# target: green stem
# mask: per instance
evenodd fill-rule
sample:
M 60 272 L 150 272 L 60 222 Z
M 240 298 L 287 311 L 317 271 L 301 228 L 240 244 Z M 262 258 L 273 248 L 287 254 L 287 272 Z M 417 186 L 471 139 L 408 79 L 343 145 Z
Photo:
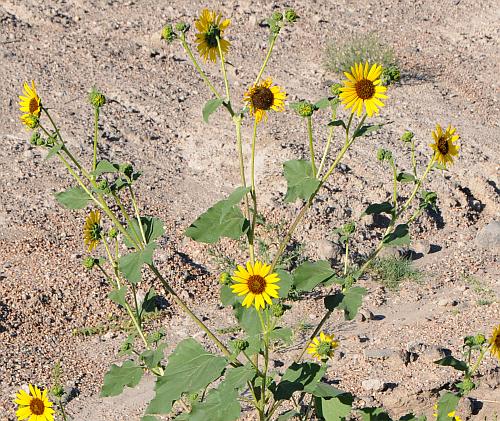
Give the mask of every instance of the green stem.
M 413 174 L 416 179 L 417 177 L 417 171 L 416 167 L 417 167 L 416 163 L 415 152 L 415 143 L 413 139 L 412 138 L 411 147 L 411 157 L 413 170 Z
M 226 70 L 224 59 L 224 55 L 222 51 L 220 40 L 221 39 L 217 36 L 216 38 L 217 42 L 218 50 L 221 61 L 221 68 L 224 80 L 225 87 L 226 93 L 226 100 L 229 104 L 230 98 L 229 85 Z
M 397 214 L 396 218 L 397 217 L 398 217 L 408 208 L 421 186 L 427 175 L 432 168 L 433 165 L 435 161 L 436 156 L 434 155 L 431 159 L 422 176 L 418 181 L 412 193 L 400 210 Z
M 487 346 L 483 348 L 478 358 L 478 359 L 474 365 L 470 370 L 468 373 L 468 377 L 470 378 L 473 377 L 486 353 L 490 347 L 488 346 Z
M 93 161 L 92 170 L 94 171 L 96 170 L 97 160 L 97 153 L 98 133 L 98 129 L 99 111 L 99 107 L 95 107 L 94 118 L 94 132 L 93 153 Z
M 113 280 L 105 270 L 100 264 L 96 264 L 96 265 L 101 271 L 105 277 L 108 282 L 112 285 L 112 287 L 116 289 L 117 287 L 116 283 Z
M 151 270 L 160 281 L 167 292 L 172 296 L 174 300 L 189 316 L 208 336 L 223 353 L 227 357 L 231 358 L 231 353 L 224 345 L 212 332 L 189 308 L 180 298 L 176 293 L 170 286 L 162 275 L 154 265 L 148 265 Z
M 65 412 L 63 403 L 61 398 L 58 398 L 58 405 L 60 409 L 61 415 L 63 419 L 63 421 L 67 421 L 67 418 Z
M 130 216 L 124 206 L 117 192 L 112 192 L 112 195 L 120 209 L 121 212 L 125 218 L 126 221 L 128 226 L 132 228 L 131 229 L 136 239 L 140 242 L 141 240 L 139 233 L 136 230 L 131 220 Z
M 393 159 L 391 157 L 390 161 L 389 161 L 393 171 L 393 202 L 394 210 L 397 210 L 397 169 Z
M 346 275 L 347 274 L 349 257 L 349 241 L 347 238 L 346 243 L 345 257 L 344 268 L 344 275 Z
M 199 65 L 186 41 L 184 32 L 182 33 L 180 37 L 181 44 L 191 60 L 194 66 L 198 72 L 201 77 L 207 85 L 210 90 L 216 97 L 217 98 L 221 98 L 220 94 L 217 91 Z
M 311 165 L 312 169 L 313 177 L 316 178 L 316 173 L 315 158 L 313 142 L 312 123 L 312 117 L 308 115 L 307 120 L 307 128 L 308 134 L 309 144 L 311 159 Z
M 328 153 L 329 152 L 334 133 L 334 130 L 335 126 L 330 126 L 329 132 L 326 145 L 323 154 L 318 171 L 318 175 L 320 175 L 325 164 Z M 332 112 L 332 120 L 333 122 L 336 118 L 337 107 L 335 106 Z
M 132 292 L 134 301 L 136 318 L 137 318 L 138 325 L 142 328 L 142 324 L 141 315 L 139 312 L 139 307 L 137 297 L 137 293 L 135 284 L 132 284 Z
M 131 199 L 133 206 L 135 214 L 140 230 L 144 244 L 145 246 L 147 243 L 146 237 L 144 231 L 144 230 L 140 216 L 140 213 L 137 204 L 135 195 L 131 186 L 129 184 L 129 190 L 131 197 Z
M 253 212 L 251 226 L 251 234 L 249 237 L 249 245 L 251 265 L 255 264 L 254 263 L 254 243 L 255 231 L 257 216 L 257 202 L 255 180 L 255 150 L 257 134 L 257 121 L 255 118 L 254 122 L 252 139 L 251 154 L 251 196 L 253 200 Z
M 254 83 L 255 86 L 258 82 L 259 82 L 266 67 L 274 47 L 278 34 L 273 34 L 271 40 L 267 54 L 259 72 Z

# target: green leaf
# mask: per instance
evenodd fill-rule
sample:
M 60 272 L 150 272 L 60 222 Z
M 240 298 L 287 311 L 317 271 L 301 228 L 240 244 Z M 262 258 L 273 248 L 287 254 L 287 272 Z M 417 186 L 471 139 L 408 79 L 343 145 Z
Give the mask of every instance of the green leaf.
M 69 188 L 63 192 L 57 193 L 55 195 L 56 199 L 61 205 L 67 209 L 82 209 L 86 207 L 88 203 L 91 199 L 84 189 L 80 187 L 73 187 Z
M 442 395 L 438 402 L 437 421 L 450 421 L 450 417 L 448 417 L 448 413 L 455 411 L 461 397 L 450 392 L 446 392 L 446 393 Z
M 399 421 L 425 421 L 428 419 L 424 416 L 422 416 L 418 417 L 411 413 L 406 415 L 405 415 L 400 418 Z
M 143 361 L 148 368 L 152 369 L 156 368 L 164 357 L 164 350 L 168 345 L 165 343 L 160 343 L 155 350 L 152 349 L 144 351 L 140 356 Z
M 163 235 L 165 231 L 163 222 L 159 218 L 153 217 L 145 216 L 141 218 L 143 230 L 146 238 L 146 243 L 150 243 Z M 130 237 L 135 238 L 136 234 L 142 239 L 142 235 L 140 229 L 137 219 L 133 219 L 130 224 L 126 230 Z M 125 245 L 129 248 L 133 248 L 134 244 L 125 237 L 124 240 Z
M 353 320 L 361 306 L 363 297 L 368 291 L 363 287 L 353 286 L 347 290 L 344 294 L 341 305 L 338 307 L 344 310 L 345 320 Z
M 293 333 L 292 329 L 288 328 L 277 327 L 269 334 L 269 339 L 273 341 L 282 341 L 285 345 L 289 345 L 292 341 Z
M 212 99 L 206 102 L 203 108 L 202 112 L 205 123 L 208 123 L 210 115 L 212 114 L 223 104 L 224 100 L 219 98 L 215 99 Z
M 106 397 L 115 396 L 121 394 L 125 386 L 136 387 L 143 375 L 143 369 L 135 364 L 134 362 L 129 360 L 124 362 L 121 367 L 113 364 L 108 372 L 104 375 L 104 383 L 101 392 L 101 396 Z
M 326 309 L 330 311 L 334 311 L 337 308 L 342 308 L 341 305 L 344 298 L 344 294 L 340 292 L 335 293 L 337 294 L 326 296 L 324 299 L 324 305 Z
M 330 99 L 326 97 L 321 99 L 314 104 L 314 108 L 317 110 L 328 108 L 330 105 Z
M 309 199 L 319 186 L 321 182 L 316 178 L 313 175 L 312 169 L 310 161 L 302 160 L 291 160 L 284 163 L 284 175 L 287 181 L 287 191 L 285 197 L 285 202 L 293 202 L 299 198 L 306 200 Z
M 348 393 L 342 392 L 341 394 L 335 397 L 329 398 L 317 398 L 315 399 L 318 415 L 323 417 L 325 421 L 344 421 L 351 412 L 352 408 L 353 397 Z
M 319 283 L 326 282 L 336 274 L 331 267 L 329 262 L 325 260 L 315 262 L 305 262 L 296 269 L 293 274 L 293 282 L 296 289 L 300 291 L 312 291 Z
M 417 180 L 413 174 L 402 172 L 397 175 L 397 181 L 403 183 L 416 183 L 417 181 Z
M 317 385 L 311 395 L 322 398 L 328 398 L 337 397 L 345 395 L 350 397 L 352 404 L 353 396 L 348 392 L 342 391 L 326 383 L 321 382 L 317 384 Z
M 124 284 L 121 288 L 112 290 L 108 295 L 108 298 L 112 301 L 121 306 L 124 307 L 126 306 L 126 300 L 125 298 L 127 290 L 127 288 Z
M 260 353 L 264 346 L 264 344 L 260 333 L 255 333 L 257 334 L 250 335 L 246 338 L 244 339 L 248 342 L 249 346 L 245 351 L 248 356 L 251 356 Z
M 234 307 L 234 312 L 235 316 L 239 322 L 240 326 L 250 335 L 260 334 L 262 330 L 260 319 L 257 311 L 254 306 L 247 308 L 242 306 L 241 304 L 237 303 Z
M 393 232 L 384 236 L 383 241 L 382 240 L 384 246 L 393 246 L 410 245 L 410 240 L 409 229 L 407 224 L 400 224 L 396 226 Z
M 316 388 L 319 381 L 320 381 L 326 370 L 326 366 L 321 366 L 317 364 L 308 362 L 301 363 L 299 364 L 294 362 L 286 371 L 282 377 L 280 382 L 273 391 L 275 400 L 289 400 L 295 391 L 303 391 L 307 393 L 312 393 Z
M 226 307 L 229 306 L 233 306 L 238 303 L 241 303 L 243 297 L 238 297 L 231 289 L 229 285 L 222 285 L 220 288 L 220 298 L 222 305 Z
M 341 126 L 345 128 L 346 128 L 345 124 L 343 120 L 335 120 L 328 123 L 328 126 Z
M 185 235 L 198 242 L 209 243 L 215 243 L 222 237 L 227 237 L 233 239 L 237 239 L 249 229 L 249 222 L 243 215 L 240 209 L 236 207 L 250 190 L 250 188 L 239 187 L 226 199 L 217 203 L 196 219 L 185 231 Z
M 112 163 L 106 160 L 102 160 L 97 163 L 96 168 L 95 170 L 90 173 L 96 177 L 104 173 L 115 173 L 119 171 L 119 164 Z
M 55 145 L 52 147 L 50 149 L 44 160 L 44 161 L 48 161 L 50 159 L 55 155 L 62 149 L 64 145 L 61 143 L 56 145 Z
M 228 362 L 226 358 L 220 357 L 207 352 L 203 347 L 192 338 L 188 338 L 180 342 L 170 357 L 163 376 L 157 378 L 155 389 L 155 396 L 148 406 L 146 414 L 165 414 L 170 412 L 175 401 L 180 398 L 183 393 L 194 393 L 204 388 L 209 384 L 221 376 L 221 374 Z
M 392 213 L 394 209 L 392 204 L 388 202 L 384 202 L 382 203 L 378 203 L 370 204 L 367 208 L 363 213 L 362 216 L 365 215 L 377 214 L 384 213 L 390 214 Z
M 146 415 L 141 418 L 141 421 L 160 421 L 155 417 L 150 415 Z
M 275 271 L 280 279 L 279 283 L 278 284 L 280 288 L 278 291 L 279 297 L 280 298 L 287 298 L 289 292 L 291 288 L 293 283 L 293 279 L 292 275 L 288 272 L 282 269 L 277 269 Z
M 254 369 L 251 364 L 247 364 L 247 365 L 234 368 L 229 368 L 226 372 L 224 377 L 224 383 L 231 386 L 231 388 L 238 389 L 245 387 L 247 382 L 253 379 L 256 374 Z
M 442 359 L 433 362 L 436 364 L 443 366 L 450 366 L 454 368 L 459 371 L 467 372 L 468 368 L 467 364 L 463 361 L 459 360 L 454 357 L 450 355 L 451 356 L 447 356 Z
M 157 294 L 153 287 L 151 287 L 146 294 L 141 302 L 138 303 L 139 305 L 138 311 L 141 316 L 142 317 L 145 313 L 149 313 L 153 312 L 157 309 L 157 305 L 156 304 L 158 295 Z
M 278 417 L 276 421 L 287 421 L 292 418 L 300 415 L 300 413 L 293 409 L 291 410 L 289 410 L 283 413 Z
M 118 263 L 119 269 L 124 275 L 127 280 L 134 284 L 140 282 L 141 278 L 141 269 L 144 264 L 152 264 L 152 256 L 154 251 L 156 247 L 156 243 L 150 243 L 142 250 L 137 251 L 123 256 L 119 259 Z
M 381 125 L 365 125 L 358 129 L 354 132 L 353 137 L 354 138 L 366 135 L 375 131 L 379 130 L 384 124 L 379 124 Z
M 361 411 L 363 421 L 392 421 L 392 420 L 387 413 L 381 408 L 363 408 L 359 410 Z

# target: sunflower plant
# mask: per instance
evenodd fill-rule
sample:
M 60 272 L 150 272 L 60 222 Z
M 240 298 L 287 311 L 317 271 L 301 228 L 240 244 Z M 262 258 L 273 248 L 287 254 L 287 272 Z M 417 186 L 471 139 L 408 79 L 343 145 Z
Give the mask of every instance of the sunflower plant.
M 197 54 L 192 49 L 189 34 L 191 25 L 184 22 L 165 25 L 161 37 L 169 42 L 178 41 L 211 94 L 201 112 L 206 123 L 218 109 L 225 110 L 234 129 L 235 156 L 239 164 L 240 180 L 232 193 L 206 210 L 185 229 L 185 236 L 199 243 L 214 244 L 224 238 L 243 243 L 245 248 L 232 270 L 219 276 L 221 304 L 231 310 L 238 324 L 238 333 L 225 341 L 200 319 L 181 298 L 155 264 L 154 255 L 164 231 L 162 220 L 142 213 L 134 189 L 141 175 L 131 164 L 98 159 L 99 117 L 106 104 L 105 95 L 94 88 L 88 97 L 94 112 L 93 154 L 87 165 L 72 154 L 59 128 L 37 93 L 34 82 L 24 85 L 24 92 L 20 99 L 21 121 L 32 132 L 31 143 L 47 150 L 47 158 L 58 159 L 72 177 L 74 185 L 56 195 L 56 201 L 69 210 L 85 210 L 86 216 L 82 222 L 82 240 L 89 254 L 82 263 L 89 270 L 98 270 L 109 283 L 109 299 L 129 316 L 134 330 L 119 349 L 126 359 L 121 365 L 113 364 L 104 377 L 102 396 L 117 396 L 127 387 L 135 387 L 146 371 L 156 376 L 155 394 L 146 409 L 145 421 L 156 420 L 155 415 L 171 414 L 178 420 L 204 420 L 229 421 L 239 419 L 243 409 L 259 420 L 316 419 L 344 419 L 357 410 L 365 420 L 386 414 L 381 408 L 351 408 L 355 398 L 350 392 L 334 388 L 324 377 L 336 349 L 342 345 L 333 331 L 324 331 L 324 325 L 334 311 L 341 311 L 347 320 L 354 319 L 367 291 L 357 284 L 382 248 L 410 244 L 410 224 L 427 209 L 436 206 L 436 193 L 422 189 L 430 170 L 446 169 L 458 154 L 456 130 L 450 126 L 445 130 L 436 125 L 427 164 L 420 169 L 415 156 L 415 138 L 409 131 L 402 136 L 403 145 L 408 145 L 412 164 L 411 170 L 405 171 L 398 167 L 390 151 L 382 149 L 375 154 L 390 174 L 391 200 L 369 205 L 362 215 L 387 214 L 391 221 L 373 251 L 360 263 L 349 258 L 351 236 L 356 228 L 355 220 L 337 229 L 346 250 L 342 268 L 332 267 L 328 261 L 305 261 L 292 268 L 285 263 L 285 253 L 295 234 L 316 202 L 316 198 L 348 151 L 369 134 L 383 128 L 384 124 L 371 122 L 389 99 L 386 87 L 381 85 L 382 66 L 376 63 L 356 63 L 341 84 L 334 84 L 324 98 L 300 101 L 289 105 L 304 123 L 309 152 L 309 159 L 293 159 L 283 163 L 283 174 L 288 186 L 283 201 L 290 203 L 301 202 L 300 208 L 275 247 L 262 252 L 259 245 L 262 215 L 255 173 L 258 135 L 287 107 L 287 92 L 265 72 L 282 27 L 298 22 L 296 11 L 276 12 L 267 20 L 270 32 L 269 45 L 259 70 L 242 98 L 233 99 L 226 72 L 227 55 L 232 54 L 231 42 L 226 38 L 231 22 L 217 11 L 204 9 L 194 23 Z M 184 339 L 167 357 L 163 332 L 148 331 L 146 313 L 155 306 L 157 293 L 142 277 L 146 270 L 162 285 L 164 293 L 195 322 L 217 349 L 218 353 L 210 352 L 194 338 Z M 296 297 L 316 289 L 329 292 L 324 299 L 324 316 L 307 339 L 300 339 L 283 320 L 284 313 L 290 309 Z M 20 392 L 17 400 L 19 417 L 41 412 L 49 421 L 53 411 L 45 395 L 34 389 L 31 398 Z M 278 354 L 283 343 L 299 350 L 289 365 L 279 371 L 271 367 L 270 360 Z M 312 128 L 326 112 L 328 119 L 323 124 L 328 141 L 320 152 Z M 198 54 L 205 65 L 220 66 L 222 92 L 197 61 Z M 252 126 L 250 161 L 245 163 L 242 131 L 244 123 Z M 499 356 L 500 327 L 495 332 L 489 346 L 493 354 Z M 150 287 L 144 299 L 138 300 L 138 287 Z M 484 355 L 485 341 L 469 346 Z M 450 414 L 454 409 L 440 402 L 440 413 Z M 423 420 L 410 414 L 401 419 Z M 475 371 L 473 367 L 468 372 L 470 381 Z

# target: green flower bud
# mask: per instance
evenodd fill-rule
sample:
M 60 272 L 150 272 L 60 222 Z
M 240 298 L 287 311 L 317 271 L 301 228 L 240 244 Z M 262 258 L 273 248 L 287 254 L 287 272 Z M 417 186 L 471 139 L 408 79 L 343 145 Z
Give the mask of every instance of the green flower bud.
M 405 131 L 401 138 L 401 139 L 404 143 L 408 143 L 412 141 L 414 137 L 414 133 L 408 130 L 406 131 Z
M 392 159 L 392 152 L 383 148 L 380 148 L 377 152 L 377 159 L 380 161 L 388 161 Z
M 64 395 L 64 389 L 62 385 L 55 385 L 51 390 L 52 393 L 55 397 L 60 398 Z
M 291 23 L 295 23 L 299 18 L 299 17 L 293 9 L 287 9 L 285 13 L 285 18 L 287 22 Z
M 464 392 L 464 395 L 467 394 L 475 388 L 475 384 L 472 380 L 468 378 L 464 378 L 460 384 L 459 385 L 460 389 Z
M 106 101 L 106 99 L 104 95 L 95 88 L 92 88 L 91 92 L 89 94 L 89 101 L 93 107 L 94 106 L 97 110 L 98 109 L 105 105 Z
M 393 83 L 398 82 L 400 79 L 400 72 L 399 68 L 395 65 L 391 65 L 389 66 L 384 68 L 382 72 L 381 80 L 383 85 L 389 85 Z
M 172 25 L 168 24 L 163 27 L 161 35 L 161 38 L 165 40 L 169 43 L 173 42 L 177 37 L 177 35 L 174 31 Z
M 84 258 L 82 262 L 83 266 L 87 269 L 91 271 L 97 262 L 95 258 L 89 256 L 85 258 Z
M 240 339 L 236 339 L 236 340 L 231 341 L 231 345 L 235 353 L 238 353 L 247 349 L 249 345 L 248 341 Z
M 113 239 L 117 237 L 118 235 L 118 231 L 115 227 L 111 227 L 108 233 L 108 236 Z
M 180 32 L 185 33 L 190 30 L 190 26 L 188 23 L 182 22 L 180 22 L 175 25 L 175 29 Z
M 132 176 L 133 172 L 133 166 L 130 164 L 121 164 L 119 167 L 120 172 L 121 172 L 125 175 L 130 178 Z
M 270 29 L 271 34 L 276 35 L 278 35 L 281 30 L 281 24 L 277 21 L 273 19 L 269 19 L 268 22 Z
M 307 101 L 302 101 L 297 104 L 296 108 L 295 108 L 297 113 L 302 117 L 311 117 L 314 111 L 314 105 Z
M 478 334 L 474 337 L 474 341 L 476 345 L 483 345 L 487 341 L 485 336 L 482 334 Z
M 278 303 L 273 303 L 270 308 L 272 313 L 275 317 L 281 317 L 284 313 L 286 309 L 282 304 Z
M 356 228 L 356 224 L 353 222 L 348 222 L 342 226 L 342 232 L 347 235 L 353 234 Z
M 332 95 L 335 99 L 339 99 L 339 94 L 340 96 L 341 90 L 340 90 L 343 86 L 341 85 L 343 84 L 337 83 L 330 85 L 330 91 Z
M 111 192 L 111 190 L 109 184 L 107 180 L 102 180 L 97 183 L 97 188 L 106 194 L 110 194 Z
M 40 145 L 40 141 L 43 142 L 43 140 L 39 132 L 34 131 L 31 136 L 29 141 L 31 145 L 37 146 Z
M 274 12 L 272 15 L 271 19 L 277 22 L 279 22 L 283 20 L 283 16 L 282 12 Z
M 231 283 L 230 274 L 226 272 L 224 272 L 220 274 L 219 281 L 222 285 L 228 285 Z

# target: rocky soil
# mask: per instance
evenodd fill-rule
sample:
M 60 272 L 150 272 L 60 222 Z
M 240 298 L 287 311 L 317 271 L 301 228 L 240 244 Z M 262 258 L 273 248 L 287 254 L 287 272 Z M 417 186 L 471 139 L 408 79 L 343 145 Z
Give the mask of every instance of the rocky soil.
M 85 272 L 80 263 L 85 251 L 81 235 L 84 213 L 63 210 L 52 196 L 70 185 L 70 178 L 56 161 L 44 161 L 44 152 L 28 145 L 29 133 L 20 125 L 17 98 L 24 80 L 35 80 L 44 104 L 50 107 L 71 149 L 87 163 L 91 160 L 92 112 L 85 98 L 91 86 L 98 86 L 109 98 L 102 115 L 100 157 L 132 163 L 143 171 L 138 193 L 141 209 L 164 220 L 166 232 L 155 258 L 162 271 L 209 326 L 218 329 L 235 325 L 230 312 L 217 305 L 219 266 L 207 247 L 185 239 L 182 232 L 201 212 L 236 188 L 239 174 L 231 125 L 221 111 L 207 126 L 201 119 L 201 108 L 210 96 L 177 43 L 169 47 L 159 40 L 160 27 L 169 20 L 192 21 L 207 3 L 182 1 L 54 0 L 5 0 L 0 3 L 1 110 L 0 191 L 0 420 L 14 420 L 13 395 L 24 383 L 49 384 L 54 363 L 61 360 L 64 371 L 63 380 L 71 396 L 67 409 L 76 421 L 139 420 L 152 391 L 151 378 L 119 398 L 101 399 L 98 395 L 104 373 L 112 362 L 120 361 L 116 350 L 126 335 L 117 309 L 107 300 L 108 286 L 98 274 Z M 348 323 L 337 313 L 326 325 L 342 343 L 327 376 L 360 397 L 359 406 L 385 405 L 395 417 L 413 411 L 430 415 L 440 392 L 454 380 L 455 372 L 432 363 L 447 350 L 459 352 L 464 335 L 490 331 L 500 321 L 499 213 L 499 69 L 498 51 L 500 12 L 494 0 L 475 2 L 465 0 L 339 1 L 286 1 L 303 18 L 293 27 L 282 32 L 267 71 L 288 92 L 290 101 L 325 97 L 329 85 L 340 77 L 323 70 L 326 43 L 373 31 L 394 48 L 402 69 L 402 82 L 391 88 L 389 101 L 376 121 L 392 123 L 356 144 L 320 195 L 304 227 L 295 237 L 309 259 L 325 258 L 340 267 L 341 253 L 332 230 L 351 218 L 358 218 L 368 203 L 390 198 L 391 178 L 375 159 L 378 147 L 391 149 L 400 167 L 410 168 L 409 154 L 398 139 L 407 127 L 416 133 L 418 161 L 423 165 L 429 153 L 430 132 L 436 122 L 455 125 L 461 136 L 461 156 L 448 173 L 432 172 L 429 184 L 439 195 L 439 214 L 424 215 L 412 229 L 414 264 L 423 274 L 419 282 L 407 282 L 393 292 L 368 276 L 360 282 L 370 290 L 363 304 L 363 315 Z M 284 114 L 272 115 L 260 133 L 257 176 L 263 211 L 269 222 L 291 221 L 299 205 L 284 205 L 285 181 L 282 174 L 282 161 L 308 156 L 305 126 L 289 109 Z M 231 43 L 229 75 L 235 98 L 240 98 L 257 73 L 269 31 L 261 22 L 283 3 L 237 0 L 213 4 L 233 21 L 227 35 Z M 494 420 L 500 413 L 500 372 L 498 362 L 487 356 L 480 371 L 479 386 L 460 410 L 461 419 Z M 296 348 L 284 348 L 275 354 L 276 367 L 291 360 L 308 335 L 310 325 L 321 319 L 323 290 L 296 303 L 284 320 L 297 329 Z M 170 350 L 181 339 L 194 336 L 212 350 L 210 343 L 165 295 L 159 320 L 151 321 L 151 327 L 164 326 Z M 361 219 L 354 248 L 355 259 L 367 254 L 382 234 L 376 220 Z M 327 115 L 320 114 L 315 126 L 318 151 L 326 140 Z M 217 250 L 245 259 L 230 242 L 224 242 Z M 244 152 L 249 158 L 251 129 L 249 121 L 244 128 Z M 206 65 L 209 75 L 222 87 L 217 65 Z

